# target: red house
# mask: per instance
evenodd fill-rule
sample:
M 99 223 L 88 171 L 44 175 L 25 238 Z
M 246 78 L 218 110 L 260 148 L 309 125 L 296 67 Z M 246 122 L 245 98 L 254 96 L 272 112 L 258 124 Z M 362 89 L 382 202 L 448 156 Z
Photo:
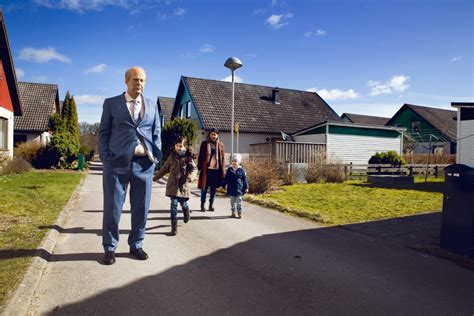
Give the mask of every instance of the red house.
M 21 116 L 22 114 L 14 65 L 9 44 L 8 37 L 3 13 L 0 9 L 0 158 L 7 156 L 11 158 L 13 155 L 14 140 L 13 135 L 13 124 L 14 116 Z

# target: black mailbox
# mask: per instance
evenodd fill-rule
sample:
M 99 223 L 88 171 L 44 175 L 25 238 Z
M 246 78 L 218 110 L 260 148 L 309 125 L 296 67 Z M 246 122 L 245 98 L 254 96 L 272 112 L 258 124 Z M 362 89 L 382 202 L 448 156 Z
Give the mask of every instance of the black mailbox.
M 474 257 L 474 168 L 461 164 L 454 164 L 445 168 L 445 179 L 443 205 L 441 233 L 440 236 L 440 247 L 457 253 L 469 256 Z

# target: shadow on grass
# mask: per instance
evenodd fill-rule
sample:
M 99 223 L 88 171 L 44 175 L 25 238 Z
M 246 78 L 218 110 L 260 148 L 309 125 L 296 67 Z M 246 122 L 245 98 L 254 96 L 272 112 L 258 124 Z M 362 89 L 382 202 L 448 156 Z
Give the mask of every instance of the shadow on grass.
M 368 183 L 350 183 L 349 185 L 358 187 L 379 188 L 389 189 L 408 190 L 413 190 L 427 192 L 434 192 L 443 193 L 444 187 L 444 182 L 435 182 L 419 183 L 397 185 L 387 185 Z

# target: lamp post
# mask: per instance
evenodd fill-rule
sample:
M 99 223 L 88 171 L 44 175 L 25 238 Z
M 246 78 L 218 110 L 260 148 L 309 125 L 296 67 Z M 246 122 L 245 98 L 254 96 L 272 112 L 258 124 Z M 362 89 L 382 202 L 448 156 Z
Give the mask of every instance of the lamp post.
M 230 69 L 231 70 L 232 80 L 232 92 L 231 123 L 231 160 L 234 153 L 234 107 L 235 89 L 234 74 L 235 70 L 243 66 L 242 62 L 238 58 L 234 57 L 231 57 L 226 60 L 224 66 Z

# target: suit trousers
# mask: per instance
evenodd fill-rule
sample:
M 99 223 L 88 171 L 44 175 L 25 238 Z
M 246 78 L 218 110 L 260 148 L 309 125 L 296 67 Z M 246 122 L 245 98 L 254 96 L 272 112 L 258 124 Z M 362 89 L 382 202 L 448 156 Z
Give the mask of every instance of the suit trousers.
M 130 183 L 131 230 L 128 237 L 128 243 L 131 248 L 137 249 L 142 247 L 145 232 L 148 209 L 150 204 L 152 185 L 152 178 L 155 167 L 155 163 L 151 162 L 147 156 L 133 158 L 128 168 L 118 167 L 114 166 L 106 160 L 104 164 L 103 174 L 104 208 L 102 242 L 105 251 L 115 251 L 119 240 L 119 224 L 123 206 L 126 196 L 128 186 Z

